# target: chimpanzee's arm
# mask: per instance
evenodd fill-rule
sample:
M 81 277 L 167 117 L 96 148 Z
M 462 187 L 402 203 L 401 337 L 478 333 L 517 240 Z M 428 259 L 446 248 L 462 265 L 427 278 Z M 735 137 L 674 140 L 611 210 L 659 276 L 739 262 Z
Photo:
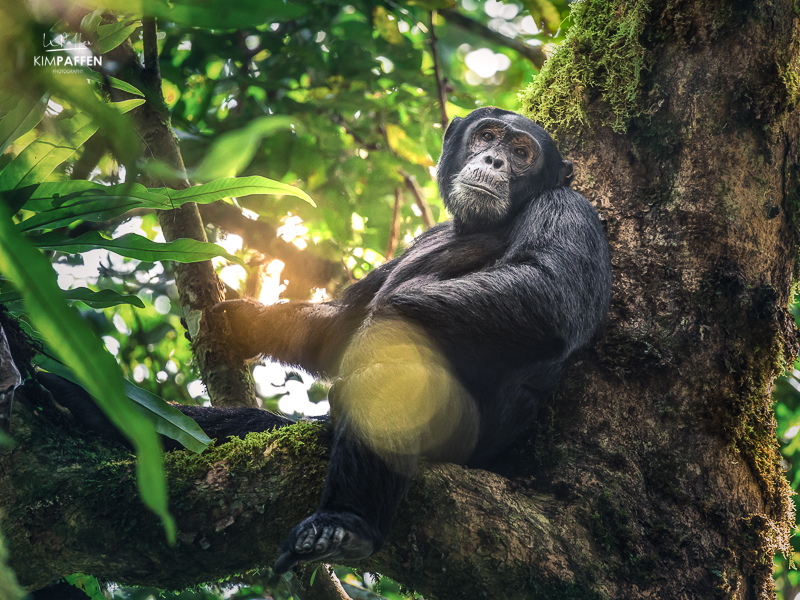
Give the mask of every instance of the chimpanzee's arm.
M 214 314 L 226 314 L 233 334 L 230 344 L 245 359 L 261 354 L 268 355 L 283 363 L 299 366 L 313 373 L 322 374 L 335 372 L 347 344 L 366 316 L 367 307 L 397 263 L 396 259 L 376 269 L 364 278 L 349 286 L 340 300 L 322 303 L 292 302 L 266 306 L 251 300 L 236 300 L 219 303 L 214 309 Z

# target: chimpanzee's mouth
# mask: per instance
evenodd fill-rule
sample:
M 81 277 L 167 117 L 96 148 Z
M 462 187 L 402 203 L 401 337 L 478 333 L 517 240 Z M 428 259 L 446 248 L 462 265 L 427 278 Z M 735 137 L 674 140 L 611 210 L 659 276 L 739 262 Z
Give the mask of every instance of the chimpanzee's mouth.
M 504 201 L 495 191 L 481 185 L 476 185 L 478 184 L 464 182 L 460 182 L 467 187 L 472 188 L 478 190 L 483 193 L 487 194 L 499 200 Z

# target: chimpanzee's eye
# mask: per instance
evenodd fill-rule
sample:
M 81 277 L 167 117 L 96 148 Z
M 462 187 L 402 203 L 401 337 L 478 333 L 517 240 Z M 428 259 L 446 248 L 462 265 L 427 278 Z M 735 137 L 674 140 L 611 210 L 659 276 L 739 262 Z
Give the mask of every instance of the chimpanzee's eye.
M 489 131 L 485 131 L 485 132 L 481 134 L 482 139 L 488 142 L 492 141 L 496 138 L 495 137 L 493 133 Z
M 524 159 L 528 158 L 528 151 L 524 148 L 520 147 L 520 148 L 515 149 L 515 154 L 520 157 Z

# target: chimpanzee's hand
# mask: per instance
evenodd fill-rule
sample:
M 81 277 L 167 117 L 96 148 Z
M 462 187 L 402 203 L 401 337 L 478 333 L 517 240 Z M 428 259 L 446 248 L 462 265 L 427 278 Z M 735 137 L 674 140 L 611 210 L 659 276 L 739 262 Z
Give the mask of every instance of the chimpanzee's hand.
M 265 313 L 267 307 L 257 302 L 250 300 L 232 300 L 219 303 L 213 307 L 212 311 L 215 316 L 220 317 L 224 315 L 227 319 L 231 332 L 229 340 L 229 348 L 244 359 L 253 357 L 264 352 L 264 340 L 261 332 L 263 328 L 263 321 L 266 317 Z

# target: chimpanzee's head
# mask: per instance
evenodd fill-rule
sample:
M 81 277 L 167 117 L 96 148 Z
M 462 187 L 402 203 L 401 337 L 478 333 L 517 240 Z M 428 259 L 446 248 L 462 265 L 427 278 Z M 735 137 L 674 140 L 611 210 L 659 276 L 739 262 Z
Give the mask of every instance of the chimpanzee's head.
M 465 231 L 475 231 L 490 228 L 506 223 L 527 203 L 544 190 L 559 186 L 568 186 L 572 178 L 572 163 L 563 160 L 550 135 L 543 129 L 527 118 L 512 112 L 492 107 L 484 107 L 476 110 L 465 118 L 454 118 L 445 132 L 442 152 L 437 168 L 437 178 L 441 196 L 459 228 Z

